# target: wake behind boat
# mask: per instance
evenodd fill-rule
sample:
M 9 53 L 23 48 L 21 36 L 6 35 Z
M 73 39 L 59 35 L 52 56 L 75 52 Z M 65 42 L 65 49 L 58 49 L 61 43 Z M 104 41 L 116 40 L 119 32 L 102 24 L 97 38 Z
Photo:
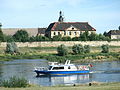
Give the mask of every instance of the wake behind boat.
M 57 62 L 50 62 L 49 64 L 49 68 L 45 67 L 36 67 L 34 71 L 37 73 L 37 76 L 41 74 L 50 75 L 58 75 L 73 74 L 85 74 L 90 72 L 89 68 L 93 66 L 91 64 L 89 65 L 78 65 L 72 64 L 71 65 L 70 60 L 68 60 L 64 63 L 66 64 L 60 64 Z

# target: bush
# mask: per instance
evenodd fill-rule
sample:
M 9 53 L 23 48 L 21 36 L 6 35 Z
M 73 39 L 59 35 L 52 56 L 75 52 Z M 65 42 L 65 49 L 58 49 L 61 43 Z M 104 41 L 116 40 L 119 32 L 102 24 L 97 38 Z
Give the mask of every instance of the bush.
M 84 49 L 82 45 L 81 44 L 77 44 L 73 46 L 72 49 L 73 53 L 76 54 L 82 54 L 84 51 Z
M 10 54 L 19 53 L 19 52 L 17 45 L 13 42 L 9 42 L 11 43 L 7 43 L 6 49 L 5 52 Z
M 104 53 L 108 53 L 109 51 L 109 46 L 107 45 L 103 45 L 101 46 L 102 50 L 101 52 Z
M 11 88 L 14 87 L 27 87 L 29 85 L 27 80 L 24 78 L 19 78 L 18 76 L 18 78 L 15 76 L 12 77 L 11 76 L 9 80 L 2 80 L 0 86 L 5 87 Z
M 29 36 L 27 31 L 23 30 L 19 30 L 13 35 L 14 41 L 22 42 L 26 42 L 29 41 Z
M 68 55 L 68 48 L 64 45 L 63 44 L 59 46 L 58 47 L 57 49 L 58 55 L 63 56 Z
M 89 45 L 85 45 L 84 48 L 84 53 L 90 53 L 90 46 Z

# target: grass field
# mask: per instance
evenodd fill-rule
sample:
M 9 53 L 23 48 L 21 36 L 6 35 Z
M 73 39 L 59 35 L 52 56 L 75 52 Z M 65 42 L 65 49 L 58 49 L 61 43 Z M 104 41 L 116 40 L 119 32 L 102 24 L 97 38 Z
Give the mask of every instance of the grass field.
M 87 85 L 83 85 L 73 86 L 56 86 L 48 87 L 34 86 L 29 87 L 25 88 L 8 88 L 0 87 L 0 90 L 120 90 L 120 83 L 108 83 L 104 84 L 95 84 L 91 86 Z
M 20 52 L 29 53 L 49 53 L 52 54 L 50 53 L 56 54 L 57 52 L 57 47 L 20 47 L 19 50 L 20 48 Z M 111 52 L 120 52 L 120 46 L 109 46 L 110 53 Z M 102 48 L 101 50 L 101 47 L 91 47 L 91 53 L 94 53 L 101 52 Z M 0 54 L 3 54 L 5 50 L 5 48 L 0 48 Z M 70 51 L 71 53 L 72 51 L 72 47 L 68 47 Z

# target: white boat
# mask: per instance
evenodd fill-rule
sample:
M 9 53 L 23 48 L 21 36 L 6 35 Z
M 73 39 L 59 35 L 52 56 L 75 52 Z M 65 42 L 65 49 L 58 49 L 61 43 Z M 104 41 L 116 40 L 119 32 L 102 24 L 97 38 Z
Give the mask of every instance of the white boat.
M 36 70 L 34 70 L 37 74 L 37 75 L 41 74 L 50 75 L 57 75 L 72 74 L 85 74 L 90 72 L 89 68 L 93 65 L 89 64 L 91 65 L 78 65 L 72 64 L 71 65 L 70 60 L 68 60 L 64 63 L 66 64 L 60 64 L 57 62 L 51 62 L 49 63 L 49 67 L 48 68 L 46 67 L 38 67 L 34 69 Z

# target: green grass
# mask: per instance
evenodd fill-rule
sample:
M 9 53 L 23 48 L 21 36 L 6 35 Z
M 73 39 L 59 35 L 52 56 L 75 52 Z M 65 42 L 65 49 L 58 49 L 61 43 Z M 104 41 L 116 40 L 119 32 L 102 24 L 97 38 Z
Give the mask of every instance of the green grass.
M 119 90 L 120 88 L 120 83 L 108 83 L 106 84 L 96 84 L 91 86 L 85 85 L 71 86 L 57 86 L 47 87 L 37 86 L 35 85 L 30 87 L 24 88 L 8 88 L 0 87 L 0 90 Z
M 4 52 L 5 48 L 0 48 L 0 61 L 7 61 L 17 59 L 46 59 L 50 61 L 62 61 L 68 59 L 75 61 L 75 60 L 79 61 L 78 60 L 82 62 L 85 62 L 89 60 L 90 61 L 95 60 L 97 61 L 98 59 L 98 61 L 103 59 L 112 60 L 120 60 L 120 53 L 119 55 L 120 51 L 120 46 L 110 46 L 110 53 L 100 53 L 101 51 L 101 47 L 91 47 L 91 53 L 87 54 L 73 55 L 72 54 L 72 47 L 68 47 L 70 51 L 70 54 L 66 56 L 59 56 L 55 55 L 57 54 L 57 47 L 23 47 L 19 48 L 21 53 L 20 55 L 15 55 L 5 54 Z

